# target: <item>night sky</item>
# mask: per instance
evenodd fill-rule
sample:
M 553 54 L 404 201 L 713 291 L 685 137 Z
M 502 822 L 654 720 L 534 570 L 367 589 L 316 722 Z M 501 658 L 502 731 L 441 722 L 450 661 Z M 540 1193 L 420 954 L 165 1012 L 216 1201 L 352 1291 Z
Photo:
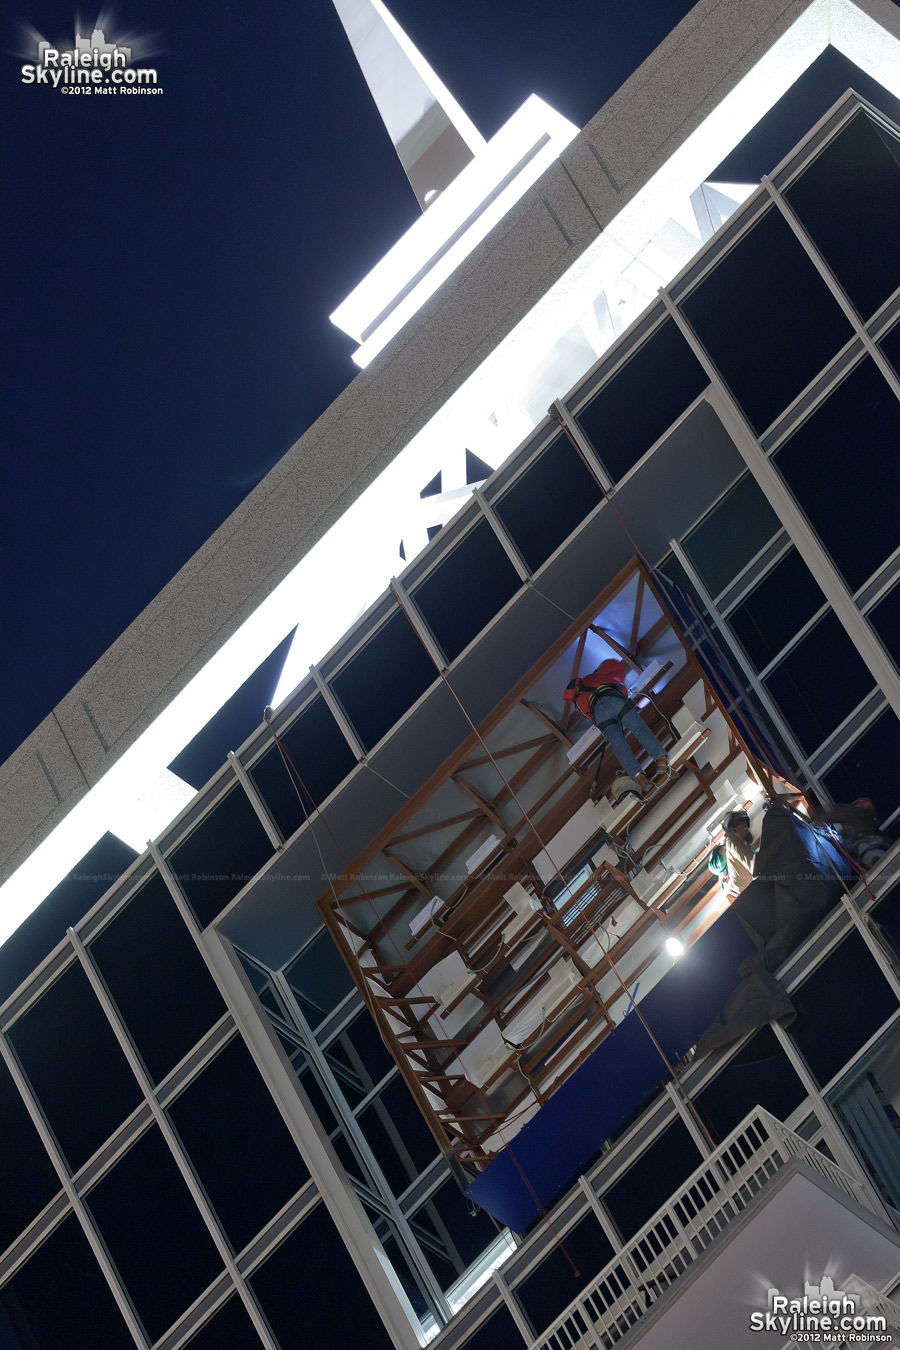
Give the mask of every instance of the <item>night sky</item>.
M 36 726 L 355 375 L 352 341 L 329 323 L 327 315 L 415 218 L 418 210 L 330 0 L 186 6 L 152 0 L 117 9 L 105 32 L 145 34 L 164 95 L 126 98 L 77 97 L 19 82 L 28 42 L 18 23 L 71 47 L 75 10 L 68 0 L 13 9 L 3 33 L 2 84 L 7 130 L 3 154 L 5 452 L 0 619 L 7 666 L 0 763 Z M 393 11 L 487 137 L 534 91 L 581 127 L 690 8 L 689 0 L 568 0 L 550 8 L 537 0 L 396 0 Z M 82 12 L 82 31 L 92 28 L 94 10 Z
M 3 283 L 5 437 L 0 617 L 6 672 L 0 763 L 37 725 L 353 377 L 352 342 L 326 316 L 416 217 L 418 209 L 329 0 L 183 6 L 161 0 L 145 0 L 102 20 L 107 36 L 144 35 L 148 52 L 138 63 L 157 68 L 162 97 L 78 97 L 20 83 L 20 66 L 32 56 L 22 24 L 70 46 L 75 12 L 69 3 L 37 3 L 13 13 L 4 30 Z M 392 10 L 487 137 L 533 92 L 582 127 L 690 8 L 689 0 L 516 0 L 394 0 Z M 84 11 L 81 30 L 90 31 L 95 15 Z

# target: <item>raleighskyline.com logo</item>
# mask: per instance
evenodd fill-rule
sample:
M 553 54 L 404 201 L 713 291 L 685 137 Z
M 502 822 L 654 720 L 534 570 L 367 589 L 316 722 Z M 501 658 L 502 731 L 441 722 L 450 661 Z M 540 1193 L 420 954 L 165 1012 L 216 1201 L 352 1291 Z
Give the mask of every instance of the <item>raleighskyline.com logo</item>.
M 134 44 L 107 40 L 103 28 L 95 27 L 88 38 L 76 31 L 72 48 L 62 49 L 36 35 L 37 61 L 21 66 L 21 82 L 25 84 L 46 85 L 66 93 L 117 95 L 122 94 L 161 94 L 156 68 L 132 67 Z
M 892 1342 L 892 1337 L 883 1314 L 865 1306 L 867 1301 L 857 1292 L 836 1289 L 831 1278 L 826 1275 L 818 1286 L 805 1281 L 803 1297 L 788 1297 L 775 1288 L 767 1289 L 767 1311 L 751 1313 L 749 1325 L 751 1331 L 776 1332 L 783 1339 L 787 1338 L 796 1342 L 828 1342 L 839 1339 L 849 1344 L 858 1341 L 870 1345 L 875 1342 Z

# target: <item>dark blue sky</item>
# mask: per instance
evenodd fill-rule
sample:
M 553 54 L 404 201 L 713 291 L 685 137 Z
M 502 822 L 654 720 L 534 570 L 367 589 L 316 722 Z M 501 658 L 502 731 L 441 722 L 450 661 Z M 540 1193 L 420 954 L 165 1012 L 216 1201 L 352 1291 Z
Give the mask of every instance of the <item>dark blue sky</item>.
M 2 496 L 0 627 L 8 656 L 0 762 L 30 732 L 353 377 L 352 344 L 326 316 L 413 219 L 418 209 L 369 96 L 330 0 L 185 5 L 166 0 L 130 0 L 107 28 L 154 35 L 161 97 L 75 97 L 20 83 L 20 22 L 54 41 L 72 40 L 75 5 L 34 1 L 10 14 L 3 36 L 2 85 L 7 132 L 2 162 L 6 468 Z M 542 0 L 395 0 L 394 12 L 487 136 L 534 90 L 582 126 L 690 7 L 688 0 L 567 0 L 551 8 Z M 85 32 L 96 15 L 82 11 Z
M 330 0 L 177 6 L 172 0 L 132 0 L 106 29 L 156 35 L 155 54 L 140 62 L 157 68 L 162 97 L 75 97 L 20 83 L 19 20 L 55 41 L 72 40 L 74 7 L 34 1 L 9 19 L 4 33 L 3 274 L 5 469 L 2 494 L 0 624 L 7 656 L 0 763 L 52 708 L 353 377 L 352 344 L 326 317 L 418 213 Z M 394 0 L 393 11 L 486 136 L 493 133 L 530 92 L 537 92 L 581 127 L 691 7 L 688 0 L 489 0 Z M 96 15 L 82 13 L 85 32 Z

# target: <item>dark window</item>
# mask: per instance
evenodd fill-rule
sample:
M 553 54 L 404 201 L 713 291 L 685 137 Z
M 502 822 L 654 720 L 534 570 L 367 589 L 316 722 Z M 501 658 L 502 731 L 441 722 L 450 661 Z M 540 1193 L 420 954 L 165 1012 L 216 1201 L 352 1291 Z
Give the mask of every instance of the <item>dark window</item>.
M 840 133 L 786 191 L 786 196 L 863 319 L 870 317 L 900 284 L 900 262 L 896 247 L 898 222 L 900 218 L 900 167 L 897 142 L 861 112 Z
M 728 621 L 756 668 L 761 669 L 776 656 L 794 635 L 825 604 L 825 598 L 813 575 L 793 547 L 774 567 L 741 605 L 729 615 Z
M 682 1121 L 674 1121 L 664 1132 L 638 1159 L 623 1177 L 601 1196 L 626 1241 L 645 1224 L 687 1177 L 699 1167 L 703 1160 L 696 1145 Z
M 522 1341 L 522 1335 L 508 1310 L 501 1306 L 491 1316 L 474 1334 L 464 1342 L 465 1350 L 512 1350 L 517 1350 Z
M 336 1231 L 324 1205 L 319 1205 L 249 1280 L 283 1350 L 309 1350 L 311 1331 L 315 1338 L 316 1350 L 344 1350 L 351 1345 L 364 1345 L 367 1350 L 390 1350 L 391 1340 L 362 1283 L 346 1247 Z
M 416 1222 L 421 1222 L 430 1228 L 446 1246 L 457 1268 L 448 1283 L 453 1283 L 458 1274 L 470 1266 L 498 1237 L 498 1227 L 486 1212 L 478 1208 L 462 1193 L 454 1180 L 448 1179 L 416 1213 Z M 441 1277 L 441 1270 L 435 1265 L 435 1272 Z M 428 1252 L 426 1251 L 430 1263 L 434 1265 Z
M 223 908 L 247 883 L 272 855 L 274 850 L 245 792 L 238 786 L 229 791 L 193 832 L 168 858 L 202 926 L 212 922 Z
M 766 679 L 765 683 L 803 747 L 811 753 L 841 723 L 873 688 L 874 680 L 834 613 L 829 610 Z
M 528 1278 L 515 1286 L 515 1293 L 535 1329 L 540 1332 L 554 1320 L 583 1288 L 613 1257 L 613 1250 L 596 1217 L 590 1214 L 558 1240 L 557 1244 Z
M 681 306 L 758 433 L 766 429 L 852 336 L 852 328 L 787 223 L 773 205 L 685 300 Z
M 602 494 L 596 481 L 568 440 L 561 436 L 554 440 L 538 458 L 494 504 L 496 512 L 510 533 L 530 570 L 535 572 L 601 500 Z
M 73 1350 L 77 1347 L 93 1350 L 134 1350 L 134 1342 L 76 1218 L 70 1215 L 0 1291 L 0 1307 L 6 1314 L 12 1337 L 8 1337 L 0 1313 L 0 1345 L 9 1350 Z
M 252 775 L 283 836 L 287 839 L 298 829 L 309 813 L 322 803 L 355 766 L 356 758 L 324 700 L 317 697 L 279 737 L 286 759 L 277 746 L 273 746 L 252 769 Z
M 326 929 L 322 929 L 302 951 L 285 971 L 288 982 L 301 1002 L 305 1014 L 314 1027 L 343 1000 L 354 986 L 353 979 L 330 934 Z
M 613 479 L 621 479 L 628 471 L 709 384 L 706 374 L 672 320 L 667 318 L 660 327 L 580 412 L 577 419 Z
M 873 911 L 873 920 L 884 929 L 894 949 L 900 954 L 900 883 L 895 883 L 879 900 Z
M 888 709 L 872 724 L 824 777 L 825 786 L 837 802 L 849 802 L 860 796 L 870 797 L 875 803 L 880 819 L 888 819 L 900 804 L 900 777 L 897 772 L 897 766 L 900 762 L 900 720 Z
M 792 995 L 799 1014 L 789 1031 L 820 1084 L 826 1084 L 897 1009 L 897 1000 L 860 935 L 854 932 L 850 934 Z
M 438 1150 L 428 1128 L 403 1079 L 398 1075 L 386 1087 L 377 1100 L 367 1107 L 359 1117 L 359 1122 L 388 1183 L 398 1196 L 409 1186 L 420 1170 L 433 1160 Z
M 139 1087 L 82 969 L 73 965 L 38 1000 L 8 1033 L 54 1133 L 73 1170 L 81 1166 L 131 1112 L 141 1100 Z
M 7 999 L 65 936 L 67 928 L 76 924 L 128 868 L 137 856 L 136 852 L 107 832 L 0 947 L 0 1003 Z
M 852 590 L 857 589 L 900 544 L 900 527 L 896 512 L 885 507 L 900 496 L 900 402 L 869 358 L 863 360 L 778 452 L 773 459 Z
M 403 612 L 396 611 L 364 644 L 348 663 L 330 682 L 352 722 L 364 746 L 371 750 L 438 677 L 435 665 Z
M 869 615 L 870 621 L 887 649 L 893 657 L 896 664 L 900 665 L 900 582 L 898 582 L 871 611 Z
M 243 1043 L 236 1037 L 173 1103 L 169 1112 L 198 1174 L 235 1250 L 239 1252 L 308 1179 L 308 1172 L 268 1091 Z
M 4 1250 L 60 1189 L 59 1181 L 16 1087 L 4 1063 L 0 1062 L 0 1207 L 0 1251 Z
M 152 1342 L 158 1338 L 220 1272 L 222 1263 L 167 1146 L 155 1126 L 149 1129 L 87 1196 L 87 1203 Z
M 490 621 L 521 586 L 518 574 L 488 522 L 483 520 L 477 523 L 456 546 L 443 557 L 433 571 L 414 591 L 415 600 L 448 659 L 452 661 Z
M 371 1014 L 364 1008 L 340 1037 L 341 1042 L 353 1061 L 355 1055 L 361 1062 L 358 1066 L 365 1082 L 366 1073 L 370 1076 L 371 1084 L 378 1082 L 395 1064 L 392 1054 L 385 1045 L 380 1032 Z
M 722 499 L 684 539 L 683 547 L 713 596 L 722 591 L 780 529 L 780 522 L 751 476 L 746 473 Z
M 325 1053 L 326 1060 L 340 1087 L 342 1095 L 351 1108 L 355 1108 L 367 1094 L 371 1087 L 371 1080 L 368 1074 L 363 1071 L 365 1080 L 340 1042 L 340 1040 L 332 1043 Z
M 397 1237 L 387 1230 L 388 1226 L 383 1217 L 373 1224 L 381 1242 L 386 1256 L 400 1281 L 416 1315 L 421 1319 L 432 1311 L 424 1292 L 421 1277 L 416 1275 L 408 1258 Z
M 161 877 L 156 873 L 91 944 L 91 951 L 153 1080 L 160 1081 L 225 1011 L 224 1003 Z
M 293 632 L 284 639 L 170 764 L 171 770 L 197 789 L 203 786 L 225 762 L 229 751 L 236 751 L 262 721 L 264 708 L 272 702 L 294 636 Z
M 771 1028 L 767 1026 L 754 1034 L 697 1098 L 695 1103 L 699 1114 L 718 1143 L 733 1130 L 757 1104 L 768 1110 L 783 1122 L 807 1095 L 802 1083 L 780 1046 Z
M 676 609 L 677 615 L 684 625 L 688 625 L 696 621 L 696 617 L 690 607 L 686 605 L 682 597 L 687 597 L 692 603 L 694 608 L 699 614 L 707 616 L 707 610 L 694 584 L 690 579 L 682 564 L 674 554 L 669 553 L 659 565 L 658 572 L 681 591 L 681 597 L 668 588 L 665 593 L 666 597 L 670 602 L 670 606 Z
M 260 1350 L 261 1341 L 239 1296 L 235 1293 L 214 1316 L 188 1343 L 192 1350 Z
M 879 346 L 890 362 L 896 372 L 900 375 L 900 323 L 897 323 L 881 341 Z

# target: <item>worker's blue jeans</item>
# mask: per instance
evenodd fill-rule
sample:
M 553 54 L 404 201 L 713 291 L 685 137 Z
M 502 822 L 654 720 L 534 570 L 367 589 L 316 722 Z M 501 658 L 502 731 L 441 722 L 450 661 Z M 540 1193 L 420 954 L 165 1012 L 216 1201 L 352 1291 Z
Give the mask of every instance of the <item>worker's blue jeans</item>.
M 592 710 L 593 720 L 598 724 L 616 718 L 615 722 L 603 728 L 602 733 L 614 755 L 625 772 L 633 777 L 642 771 L 639 762 L 626 741 L 624 732 L 629 731 L 653 758 L 663 756 L 665 752 L 660 742 L 643 720 L 637 708 L 632 703 L 624 704 L 626 711 L 622 714 L 624 700 L 613 694 L 604 694 L 594 700 Z

